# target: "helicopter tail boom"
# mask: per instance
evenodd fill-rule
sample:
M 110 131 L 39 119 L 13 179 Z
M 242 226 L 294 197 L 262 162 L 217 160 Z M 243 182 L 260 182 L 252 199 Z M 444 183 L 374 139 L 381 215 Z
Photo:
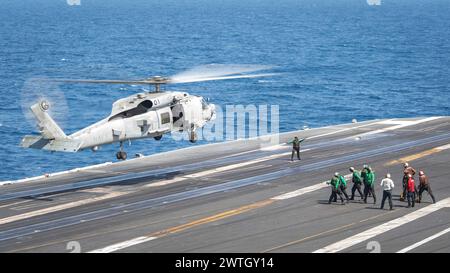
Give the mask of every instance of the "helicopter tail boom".
M 81 148 L 82 142 L 75 140 L 68 139 L 50 140 L 46 139 L 41 136 L 26 135 L 22 140 L 20 146 L 24 148 L 42 149 L 43 150 L 63 152 L 77 152 Z

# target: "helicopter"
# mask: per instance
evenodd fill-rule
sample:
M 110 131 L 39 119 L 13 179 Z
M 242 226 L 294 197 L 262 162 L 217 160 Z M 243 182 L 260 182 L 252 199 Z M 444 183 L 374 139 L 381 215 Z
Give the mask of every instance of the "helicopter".
M 253 72 L 270 69 L 270 67 L 257 65 L 207 65 L 194 68 L 170 77 L 155 76 L 139 80 L 106 80 L 84 79 L 56 79 L 52 81 L 67 83 L 141 85 L 153 85 L 155 90 L 135 94 L 118 100 L 113 103 L 110 115 L 96 123 L 67 136 L 48 113 L 51 106 L 47 100 L 43 99 L 33 104 L 30 109 L 37 122 L 40 135 L 26 135 L 21 142 L 21 147 L 48 150 L 54 152 L 76 152 L 91 148 L 95 152 L 102 145 L 120 142 L 120 148 L 116 155 L 117 160 L 127 160 L 127 154 L 123 148 L 123 142 L 146 138 L 153 138 L 159 141 L 166 134 L 173 132 L 188 132 L 189 141 L 193 143 L 198 139 L 197 130 L 215 119 L 215 105 L 206 101 L 202 96 L 192 95 L 186 92 L 174 91 L 161 91 L 161 85 L 199 82 L 219 80 L 262 77 L 276 75 L 272 73 L 247 74 Z

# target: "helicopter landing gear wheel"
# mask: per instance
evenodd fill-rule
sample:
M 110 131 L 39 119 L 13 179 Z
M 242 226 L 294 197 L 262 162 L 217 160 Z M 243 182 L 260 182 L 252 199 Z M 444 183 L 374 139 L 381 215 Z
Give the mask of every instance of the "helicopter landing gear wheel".
M 126 160 L 127 156 L 127 154 L 124 150 L 123 152 L 123 143 L 121 140 L 120 145 L 120 151 L 116 153 L 116 158 L 119 160 Z
M 189 133 L 189 140 L 191 143 L 195 143 L 198 139 L 198 137 L 197 133 L 193 130 Z
M 123 151 L 120 151 L 116 153 L 116 156 L 118 160 L 126 160 L 127 156 L 127 153 Z
M 162 135 L 158 135 L 160 136 L 155 136 L 154 139 L 158 141 L 162 139 Z

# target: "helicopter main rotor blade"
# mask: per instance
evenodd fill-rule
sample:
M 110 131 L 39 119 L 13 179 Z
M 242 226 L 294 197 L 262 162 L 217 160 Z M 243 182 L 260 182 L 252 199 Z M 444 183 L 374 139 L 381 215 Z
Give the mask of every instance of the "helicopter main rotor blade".
M 185 83 L 202 82 L 206 81 L 223 80 L 232 79 L 249 78 L 264 77 L 278 75 L 278 73 L 264 73 L 262 74 L 241 75 L 222 76 L 212 77 L 193 78 L 187 79 L 170 79 L 169 83 Z
M 79 79 L 56 79 L 52 81 L 54 81 L 58 82 L 77 83 L 87 83 L 108 84 L 165 84 L 169 82 L 166 80 L 109 80 Z
M 86 79 L 54 79 L 53 82 L 80 83 L 111 84 L 126 84 L 130 85 L 147 84 L 151 84 L 158 85 L 163 84 L 188 83 L 208 81 L 247 78 L 263 77 L 277 75 L 276 73 L 247 74 L 253 72 L 270 69 L 273 66 L 261 65 L 251 65 L 233 64 L 229 65 L 215 64 L 198 66 L 180 73 L 168 78 L 164 77 L 156 76 L 144 79 L 136 80 L 112 80 L 104 79 L 106 80 Z
M 198 66 L 172 76 L 170 78 L 171 83 L 199 82 L 201 78 L 202 79 L 208 80 L 216 78 L 221 79 L 225 76 L 237 75 L 246 74 L 254 72 L 263 70 L 267 70 L 273 68 L 272 66 L 262 65 L 238 64 L 210 64 L 206 65 Z

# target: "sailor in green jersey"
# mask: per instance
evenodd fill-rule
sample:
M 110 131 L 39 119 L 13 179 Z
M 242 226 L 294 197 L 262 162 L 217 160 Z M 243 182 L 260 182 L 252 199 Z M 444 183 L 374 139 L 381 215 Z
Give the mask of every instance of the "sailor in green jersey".
M 349 197 L 347 193 L 346 194 L 347 183 L 346 179 L 343 177 L 345 176 L 339 175 L 340 183 L 340 189 L 344 196 L 345 196 L 348 204 L 349 200 Z
M 331 204 L 332 200 L 337 199 L 337 195 L 339 195 L 342 204 L 344 204 L 344 200 L 342 196 L 342 194 L 339 188 L 340 184 L 339 178 L 339 174 L 337 173 L 336 173 L 329 183 L 328 181 L 327 184 L 331 185 L 331 195 L 330 195 L 328 204 Z
M 346 179 L 341 175 L 339 173 L 335 173 L 335 175 L 338 175 L 339 181 L 339 189 L 342 194 L 346 197 L 347 203 L 349 202 L 349 198 L 347 192 L 346 194 L 347 183 Z M 335 196 L 334 202 L 337 202 L 337 196 Z
M 352 194 L 350 200 L 354 200 L 355 191 L 357 190 L 360 195 L 362 201 L 364 198 L 361 188 L 362 182 L 362 180 L 361 175 L 359 171 L 355 170 L 354 167 L 350 167 L 350 171 L 352 174 L 352 180 L 353 184 L 351 192 L 352 192 Z
M 366 180 L 367 170 L 368 165 L 364 164 L 360 174 L 362 179 L 362 181 L 364 185 L 366 184 Z
M 366 186 L 364 189 L 364 203 L 367 203 L 367 197 L 369 194 L 370 193 L 372 194 L 374 201 L 374 205 L 376 202 L 376 197 L 374 189 L 375 174 L 373 170 L 369 167 L 365 170 L 367 170 L 366 177 Z
M 298 160 L 301 160 L 300 155 L 300 143 L 306 139 L 301 139 L 300 141 L 296 135 L 293 140 L 288 142 L 288 144 L 292 144 L 293 146 L 291 157 L 291 161 L 293 161 L 294 154 L 297 153 L 297 156 Z
M 362 184 L 364 187 L 363 191 L 365 194 L 366 181 L 367 171 L 366 167 L 367 169 L 367 165 L 365 164 L 364 164 L 362 169 L 360 173 L 362 182 Z
M 365 164 L 364 163 L 363 168 L 361 172 L 362 183 L 364 186 L 364 191 L 363 189 L 364 194 L 366 192 L 367 182 L 367 174 L 368 170 L 370 167 L 369 165 Z M 371 197 L 371 192 L 369 192 L 369 197 Z

